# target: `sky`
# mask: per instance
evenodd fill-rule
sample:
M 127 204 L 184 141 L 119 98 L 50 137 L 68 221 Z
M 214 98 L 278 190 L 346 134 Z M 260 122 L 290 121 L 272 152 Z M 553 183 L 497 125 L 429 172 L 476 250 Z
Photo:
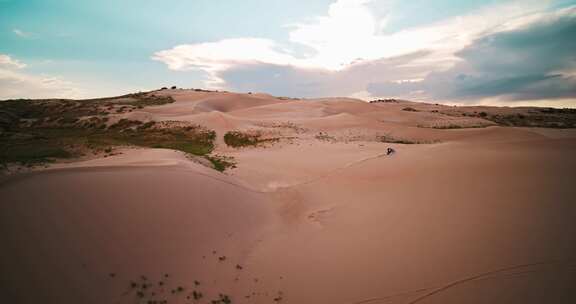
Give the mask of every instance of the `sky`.
M 526 105 L 576 107 L 576 0 L 469 0 L 283 0 L 122 0 L 0 0 L 0 99 L 27 98 L 87 98 L 118 95 L 170 86 L 249 92 L 266 92 L 277 96 L 300 97 L 348 96 L 369 100 L 379 98 L 396 98 L 449 104 Z

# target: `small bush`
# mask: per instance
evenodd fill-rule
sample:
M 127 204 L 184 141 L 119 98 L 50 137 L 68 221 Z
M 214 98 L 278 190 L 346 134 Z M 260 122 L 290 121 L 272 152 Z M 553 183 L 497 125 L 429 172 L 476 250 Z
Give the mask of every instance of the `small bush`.
M 407 144 L 426 144 L 435 143 L 432 141 L 423 141 L 406 139 L 402 139 L 398 138 L 388 135 L 382 135 L 377 137 L 377 141 L 386 143 Z
M 51 162 L 54 159 L 59 159 L 70 158 L 74 156 L 73 154 L 65 149 L 60 145 L 40 140 L 32 140 L 25 143 L 12 145 L 10 148 L 2 149 L 0 151 L 0 164 L 17 163 L 29 166 Z
M 119 121 L 114 124 L 110 126 L 110 129 L 124 130 L 132 128 L 143 124 L 141 121 L 135 120 L 124 119 L 120 119 Z
M 484 128 L 490 126 L 489 124 L 470 124 L 466 125 L 450 124 L 445 124 L 443 125 L 418 125 L 419 128 L 423 128 L 442 129 L 463 129 L 480 128 Z
M 268 142 L 273 142 L 278 140 L 278 138 L 272 138 L 264 139 L 260 133 L 251 134 L 238 131 L 228 131 L 224 136 L 224 140 L 227 145 L 235 148 L 251 146 L 256 146 L 263 143 Z
M 397 99 L 389 98 L 387 99 L 379 99 L 370 101 L 369 103 L 396 103 L 401 102 Z
M 193 291 L 192 295 L 193 295 L 194 300 L 198 300 L 202 298 L 203 296 L 203 294 L 202 293 L 197 291 Z
M 157 123 L 154 121 L 150 121 L 145 123 L 144 123 L 137 127 L 138 130 L 143 130 L 148 129 L 154 126 Z
M 218 155 L 213 155 L 211 156 L 205 156 L 205 158 L 209 160 L 217 171 L 223 172 L 230 168 L 236 168 L 236 163 L 233 157 Z
M 319 132 L 319 133 L 315 135 L 315 139 L 322 141 L 325 141 L 332 142 L 336 141 L 336 138 L 323 132 Z
M 413 112 L 417 112 L 419 111 L 411 107 L 406 107 L 401 110 L 406 111 Z

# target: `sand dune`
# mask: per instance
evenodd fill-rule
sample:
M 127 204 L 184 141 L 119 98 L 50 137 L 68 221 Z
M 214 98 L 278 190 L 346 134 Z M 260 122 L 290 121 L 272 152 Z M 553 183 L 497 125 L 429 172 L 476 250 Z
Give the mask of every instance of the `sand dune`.
M 209 303 L 221 293 L 230 296 L 232 303 L 335 303 L 348 304 L 375 303 L 574 303 L 576 299 L 576 221 L 576 188 L 572 185 L 576 175 L 576 132 L 572 129 L 517 128 L 501 126 L 474 113 L 489 111 L 493 113 L 525 113 L 535 109 L 461 108 L 405 102 L 370 103 L 344 98 L 305 100 L 281 100 L 268 95 L 168 90 L 159 92 L 175 97 L 176 103 L 144 108 L 127 115 L 135 119 L 176 120 L 199 124 L 218 132 L 216 152 L 235 158 L 238 167 L 223 174 L 188 159 L 183 153 L 162 149 L 123 149 L 115 156 L 63 164 L 6 179 L 0 185 L 0 230 L 5 237 L 0 255 L 0 286 L 6 303 L 146 303 L 154 298 L 174 303 Z M 271 144 L 242 148 L 228 148 L 221 137 L 230 130 L 257 131 L 279 139 Z M 194 291 L 204 292 L 199 302 L 186 298 Z M 385 155 L 390 146 L 397 153 Z M 445 130 L 434 126 L 453 126 Z
M 251 95 L 221 92 L 210 93 L 202 92 L 175 90 L 170 90 L 169 95 L 173 97 L 176 101 L 175 103 L 158 107 L 150 112 L 168 115 L 172 114 L 177 115 L 216 111 L 223 112 L 227 112 L 254 107 L 285 102 L 282 100 L 265 95 L 249 94 Z
M 132 296 L 122 296 L 129 288 L 130 281 L 137 281 L 142 274 L 156 285 L 163 279 L 167 284 L 165 297 L 170 295 L 170 289 L 199 279 L 205 294 L 229 293 L 236 273 L 235 264 L 242 264 L 246 255 L 262 233 L 269 218 L 270 208 L 259 194 L 245 189 L 230 178 L 200 165 L 188 162 L 183 165 L 181 156 L 166 153 L 158 160 L 158 153 L 141 153 L 136 151 L 127 153 L 119 159 L 110 158 L 108 162 L 93 162 L 71 168 L 46 171 L 12 181 L 2 186 L 1 195 L 9 200 L 3 200 L 1 216 L 2 230 L 8 233 L 1 259 L 3 274 L 10 273 L 10 279 L 2 282 L 3 287 L 8 288 L 10 303 L 46 302 L 51 303 L 89 303 L 132 302 Z M 219 262 L 217 258 L 226 255 L 226 262 Z M 170 275 L 169 279 L 162 278 L 165 273 Z M 251 273 L 248 268 L 243 274 Z
M 325 106 L 319 102 L 312 102 L 301 100 L 296 101 L 290 101 L 285 103 L 268 105 L 244 110 L 234 111 L 235 116 L 264 119 L 291 119 L 300 120 L 304 119 L 322 117 L 327 115 L 324 111 Z
M 476 282 L 461 285 L 426 299 L 425 303 L 568 303 L 574 299 L 574 293 L 569 291 L 575 278 L 574 237 L 568 232 L 574 229 L 573 219 L 576 210 L 571 198 L 576 194 L 569 185 L 572 173 L 561 169 L 567 167 L 574 168 L 576 163 L 558 150 L 561 146 L 574 152 L 574 143 L 545 141 L 513 144 L 471 145 L 450 144 L 402 150 L 393 157 L 375 157 L 329 172 L 321 178 L 283 190 L 285 206 L 281 214 L 288 219 L 301 219 L 286 222 L 286 228 L 278 238 L 261 246 L 254 255 L 253 262 L 271 277 L 276 273 L 286 274 L 287 292 L 296 303 L 359 303 L 363 300 L 374 299 L 374 303 L 408 303 L 429 292 L 458 280 L 500 268 L 540 262 L 551 263 L 544 269 L 526 267 L 524 275 L 482 278 L 480 285 Z M 377 300 L 407 291 L 414 292 L 397 298 Z M 543 158 L 548 160 L 546 164 L 539 163 Z M 314 292 L 309 291 L 310 285 L 314 286 Z
M 261 96 L 236 94 L 232 96 L 224 96 L 221 98 L 213 98 L 199 102 L 196 106 L 196 108 L 201 110 L 208 111 L 212 111 L 229 112 L 237 110 L 278 103 L 281 103 L 282 101 Z M 232 98 L 233 102 L 230 102 Z

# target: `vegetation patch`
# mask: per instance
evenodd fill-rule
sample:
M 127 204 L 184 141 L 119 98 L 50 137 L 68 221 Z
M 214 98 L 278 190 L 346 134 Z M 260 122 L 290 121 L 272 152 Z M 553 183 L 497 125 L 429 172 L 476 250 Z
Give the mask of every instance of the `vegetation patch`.
M 73 153 L 63 148 L 59 145 L 41 140 L 43 141 L 33 142 L 27 141 L 15 143 L 9 148 L 3 147 L 0 151 L 0 166 L 4 167 L 9 163 L 17 163 L 29 166 L 50 162 L 55 159 L 64 159 L 74 157 Z
M 246 147 L 253 146 L 258 146 L 267 143 L 271 143 L 275 142 L 279 140 L 279 138 L 264 138 L 260 132 L 250 132 L 232 131 L 228 131 L 224 136 L 224 140 L 227 145 L 236 148 Z
M 490 114 L 482 111 L 479 116 L 487 120 L 489 120 L 503 126 L 526 127 L 562 128 L 576 128 L 576 109 L 549 109 L 540 109 L 541 113 L 526 113 L 504 114 Z
M 386 99 L 382 99 L 372 100 L 368 103 L 399 103 L 400 101 L 401 100 L 390 98 Z
M 7 168 L 10 163 L 29 166 L 52 162 L 58 159 L 79 157 L 89 153 L 110 155 L 114 146 L 132 146 L 178 150 L 193 155 L 204 156 L 211 161 L 216 169 L 221 171 L 234 166 L 233 160 L 220 156 L 208 156 L 213 151 L 216 133 L 201 126 L 182 123 L 164 126 L 153 121 L 145 122 L 137 120 L 121 119 L 112 124 L 108 125 L 109 118 L 106 109 L 109 105 L 142 106 L 158 105 L 173 102 L 171 97 L 157 96 L 150 93 L 138 93 L 112 98 L 94 99 L 77 101 L 60 99 L 46 100 L 16 100 L 0 101 L 0 170 Z
M 551 108 L 513 108 L 502 111 L 502 108 L 496 108 L 486 107 L 481 111 L 472 111 L 465 107 L 453 108 L 439 112 L 442 114 L 455 117 L 473 117 L 482 119 L 493 122 L 500 126 L 517 127 L 559 128 L 576 128 L 576 109 L 564 108 L 565 109 Z
M 473 124 L 468 125 L 450 124 L 442 124 L 440 125 L 418 125 L 419 128 L 423 128 L 442 129 L 461 129 L 480 128 L 484 128 L 492 125 L 488 124 L 479 124 L 471 125 Z
M 328 134 L 324 132 L 319 132 L 319 133 L 315 135 L 315 139 L 322 141 L 333 142 L 337 141 L 335 137 Z
M 62 124 L 69 124 L 74 123 L 82 117 L 103 115 L 104 116 L 111 113 L 119 113 L 128 112 L 148 106 L 168 104 L 174 102 L 174 99 L 170 96 L 155 95 L 154 93 L 135 93 L 116 97 L 80 100 L 60 99 L 42 99 L 38 100 L 24 99 L 20 99 L 0 101 L 0 130 L 4 129 L 15 123 L 19 120 L 27 120 L 49 122 L 58 122 Z
M 302 134 L 306 133 L 309 129 L 300 126 L 292 122 L 286 121 L 284 122 L 266 122 L 256 123 L 258 126 L 266 128 L 275 128 L 291 130 L 296 133 L 298 134 Z
M 68 158 L 81 156 L 87 150 L 93 153 L 111 153 L 111 146 L 134 146 L 154 148 L 164 148 L 182 151 L 189 154 L 205 156 L 213 151 L 216 133 L 198 126 L 189 128 L 161 129 L 148 128 L 144 129 L 118 128 L 109 128 L 105 129 L 95 128 L 29 128 L 12 132 L 3 132 L 0 136 L 0 165 L 5 166 L 10 163 L 17 163 L 23 165 L 30 165 L 51 162 L 58 158 Z
M 280 100 L 301 100 L 301 98 L 288 97 L 282 96 L 277 96 L 279 97 L 274 97 Z
M 231 168 L 236 168 L 236 163 L 233 157 L 220 155 L 209 155 L 205 157 L 205 158 L 209 160 L 217 171 L 223 172 L 228 169 Z
M 378 136 L 377 137 L 377 141 L 385 143 L 406 144 L 429 144 L 436 143 L 436 141 L 426 141 L 407 139 L 403 139 L 394 137 L 390 135 L 380 135 Z

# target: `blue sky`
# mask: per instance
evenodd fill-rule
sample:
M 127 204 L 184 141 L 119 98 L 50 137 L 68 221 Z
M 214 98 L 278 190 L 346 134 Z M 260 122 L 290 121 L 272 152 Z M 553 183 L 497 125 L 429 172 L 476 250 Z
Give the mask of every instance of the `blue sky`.
M 452 103 L 575 105 L 576 46 L 568 41 L 576 34 L 576 0 L 500 1 L 415 0 L 411 1 L 387 0 L 243 0 L 188 0 L 162 1 L 156 0 L 94 1 L 52 0 L 0 0 L 0 98 L 83 97 L 114 95 L 171 85 L 243 91 L 264 91 L 272 94 L 298 97 L 353 96 L 361 98 L 392 97 Z M 506 69 L 498 71 L 489 68 L 491 54 L 505 52 L 498 64 Z M 551 47 L 543 51 L 538 43 L 545 39 Z M 521 60 L 543 61 L 549 65 Z M 554 57 L 559 47 L 565 50 Z M 523 68 L 533 64 L 533 69 Z

